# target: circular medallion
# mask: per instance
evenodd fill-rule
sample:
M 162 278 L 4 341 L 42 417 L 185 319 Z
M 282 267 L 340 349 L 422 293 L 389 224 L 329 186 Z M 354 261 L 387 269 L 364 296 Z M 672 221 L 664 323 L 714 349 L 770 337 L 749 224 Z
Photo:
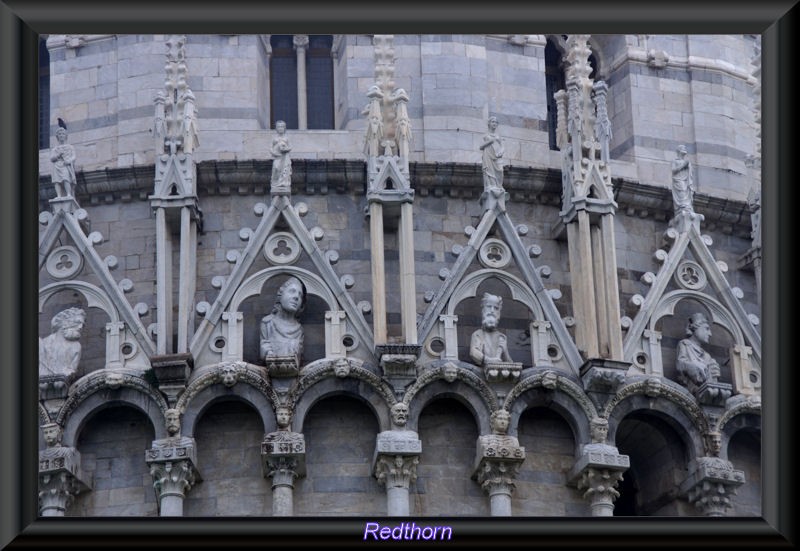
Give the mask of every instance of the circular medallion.
M 691 290 L 701 290 L 706 286 L 707 282 L 706 274 L 700 265 L 691 261 L 684 261 L 676 269 L 674 277 L 676 283 L 683 288 Z
M 498 269 L 503 268 L 508 265 L 512 257 L 511 252 L 507 244 L 500 240 L 495 238 L 491 238 L 484 241 L 479 251 L 479 262 L 486 268 L 493 268 Z
M 57 279 L 67 279 L 73 277 L 81 271 L 83 264 L 83 258 L 75 247 L 67 246 L 59 246 L 51 252 L 46 263 L 46 269 L 51 276 Z
M 295 236 L 287 232 L 276 232 L 269 237 L 264 246 L 264 254 L 268 262 L 274 265 L 286 265 L 291 264 L 296 261 L 299 256 L 301 251 L 301 247 L 299 242 Z

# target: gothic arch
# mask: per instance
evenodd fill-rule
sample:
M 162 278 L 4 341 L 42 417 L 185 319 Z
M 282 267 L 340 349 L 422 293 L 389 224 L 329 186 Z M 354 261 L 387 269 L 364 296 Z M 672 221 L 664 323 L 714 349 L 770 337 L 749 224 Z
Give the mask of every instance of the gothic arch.
M 81 281 L 72 280 L 49 284 L 39 290 L 39 313 L 41 313 L 46 302 L 56 293 L 63 290 L 73 290 L 78 292 L 87 300 L 87 304 L 90 308 L 94 307 L 103 310 L 109 317 L 109 322 L 116 322 L 120 321 L 119 313 L 111 300 L 103 290 L 91 284 Z
M 446 311 L 448 315 L 453 315 L 457 307 L 463 300 L 476 296 L 481 283 L 493 277 L 499 280 L 510 290 L 512 300 L 522 303 L 531 312 L 534 320 L 544 320 L 545 316 L 538 299 L 530 288 L 523 282 L 513 275 L 496 269 L 488 268 L 471 273 L 463 279 L 455 289 L 448 300 Z
M 327 305 L 330 310 L 340 310 L 339 304 L 335 297 L 323 280 L 318 276 L 304 269 L 293 266 L 275 266 L 258 271 L 245 280 L 232 297 L 227 311 L 235 312 L 239 311 L 241 303 L 246 299 L 260 294 L 265 283 L 272 278 L 280 275 L 293 276 L 302 282 L 306 289 L 306 293 L 320 297 Z

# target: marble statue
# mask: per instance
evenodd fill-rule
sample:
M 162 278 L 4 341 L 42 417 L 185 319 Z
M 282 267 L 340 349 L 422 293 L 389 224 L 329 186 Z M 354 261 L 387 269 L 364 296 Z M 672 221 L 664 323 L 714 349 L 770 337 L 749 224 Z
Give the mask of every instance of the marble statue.
M 708 343 L 711 336 L 710 325 L 703 313 L 695 313 L 689 317 L 686 331 L 687 337 L 678 343 L 676 363 L 679 381 L 693 391 L 707 381 L 716 382 L 720 374 L 717 362 L 703 349 L 703 345 Z
M 75 449 L 63 446 L 62 441 L 63 432 L 61 427 L 55 423 L 48 423 L 41 426 L 42 431 L 47 447 L 39 452 L 40 468 L 42 465 L 43 460 L 53 460 L 57 458 L 69 458 L 75 454 Z M 57 464 L 50 461 L 44 461 L 45 465 L 51 468 Z
M 687 157 L 687 148 L 683 145 L 679 145 L 677 149 L 677 158 L 673 161 L 671 166 L 672 176 L 672 190 L 674 209 L 676 215 L 682 212 L 693 213 L 694 182 L 693 181 L 693 170 L 691 162 Z
M 39 338 L 39 377 L 58 376 L 72 376 L 77 369 L 81 354 L 81 345 L 79 341 L 86 318 L 85 312 L 79 308 L 70 308 L 56 314 L 51 320 L 52 333 L 43 339 Z
M 502 308 L 502 297 L 490 294 L 485 292 L 481 301 L 482 315 L 482 328 L 472 333 L 470 348 L 470 356 L 476 365 L 485 366 L 491 363 L 512 362 L 507 347 L 507 339 L 505 335 L 497 330 Z
M 273 191 L 291 191 L 291 177 L 292 171 L 291 164 L 291 160 L 288 154 L 291 150 L 291 146 L 286 133 L 286 123 L 283 121 L 277 121 L 275 126 L 276 134 L 272 139 L 271 153 L 273 161 L 271 180 L 271 187 Z
M 185 447 L 194 445 L 193 439 L 189 437 L 181 435 L 180 410 L 171 407 L 164 412 L 165 423 L 165 427 L 167 431 L 168 437 L 163 439 L 153 441 L 152 446 L 156 448 Z
M 302 355 L 304 335 L 302 326 L 297 318 L 305 306 L 305 290 L 301 281 L 294 277 L 290 277 L 281 286 L 278 291 L 275 304 L 271 313 L 263 318 L 260 325 L 260 354 L 261 358 L 294 356 L 299 360 Z
M 72 197 L 77 183 L 74 165 L 76 158 L 74 147 L 67 143 L 67 129 L 60 125 L 56 132 L 56 136 L 58 143 L 51 151 L 51 161 L 53 164 L 51 179 L 55 186 L 57 197 Z
M 493 116 L 488 119 L 488 132 L 483 138 L 483 142 L 480 147 L 482 154 L 482 165 L 484 188 L 485 191 L 494 191 L 503 190 L 503 164 L 504 148 L 502 139 L 497 132 L 498 122 L 496 117 Z

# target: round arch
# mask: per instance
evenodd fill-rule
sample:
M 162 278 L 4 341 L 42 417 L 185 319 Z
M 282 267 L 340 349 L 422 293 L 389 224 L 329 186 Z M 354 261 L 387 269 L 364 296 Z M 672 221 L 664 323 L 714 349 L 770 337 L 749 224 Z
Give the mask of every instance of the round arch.
M 475 388 L 460 380 L 449 383 L 441 379 L 435 379 L 420 389 L 414 396 L 409 404 L 409 416 L 406 428 L 413 431 L 417 431 L 419 418 L 425 407 L 437 399 L 446 398 L 452 398 L 464 405 L 472 415 L 480 434 L 491 434 L 492 430 L 490 425 L 491 407 L 485 401 Z
M 308 413 L 315 404 L 326 398 L 336 396 L 345 396 L 363 403 L 371 410 L 377 421 L 380 431 L 390 430 L 392 425 L 390 420 L 389 411 L 390 405 L 373 386 L 361 380 L 351 377 L 340 379 L 332 376 L 320 379 L 307 388 L 297 398 L 291 425 L 292 431 L 301 432 Z
M 215 383 L 207 386 L 198 392 L 185 404 L 183 414 L 181 426 L 183 435 L 193 437 L 198 421 L 209 407 L 221 401 L 238 400 L 252 407 L 260 416 L 265 434 L 277 430 L 277 425 L 271 402 L 260 390 L 249 384 L 244 380 L 240 380 L 230 388 L 220 383 Z
M 160 405 L 149 395 L 135 388 L 127 387 L 121 387 L 115 390 L 106 388 L 92 393 L 77 405 L 68 417 L 64 425 L 62 444 L 68 447 L 76 447 L 78 436 L 85 425 L 94 415 L 103 410 L 111 407 L 124 406 L 131 407 L 141 412 L 149 419 L 154 431 L 155 439 L 167 438 L 164 415 Z

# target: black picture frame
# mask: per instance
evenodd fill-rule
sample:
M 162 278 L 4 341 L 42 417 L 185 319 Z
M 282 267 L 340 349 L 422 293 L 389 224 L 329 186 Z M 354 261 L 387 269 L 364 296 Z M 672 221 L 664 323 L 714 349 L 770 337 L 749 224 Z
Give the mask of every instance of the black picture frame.
M 412 0 L 392 3 L 294 1 L 276 5 L 238 0 L 210 3 L 142 0 L 115 3 L 77 0 L 62 3 L 0 0 L 0 236 L 4 258 L 0 288 L 2 362 L 0 366 L 0 546 L 139 547 L 162 544 L 178 547 L 334 546 L 362 545 L 366 518 L 268 519 L 36 519 L 37 422 L 36 401 L 36 280 L 35 248 L 38 218 L 38 183 L 36 37 L 44 33 L 205 33 L 325 32 L 350 33 L 395 32 L 432 33 L 539 32 L 727 34 L 732 33 L 762 34 L 762 139 L 763 301 L 762 324 L 764 371 L 762 458 L 763 517 L 759 519 L 649 518 L 559 519 L 494 519 L 434 518 L 414 519 L 421 523 L 453 526 L 453 544 L 552 547 L 581 545 L 630 547 L 696 545 L 712 547 L 790 545 L 795 543 L 794 438 L 794 368 L 791 344 L 793 337 L 791 266 L 793 258 L 795 164 L 793 160 L 795 105 L 792 92 L 797 69 L 790 53 L 797 46 L 798 12 L 792 0 L 751 2 L 735 5 L 677 0 L 646 3 L 570 1 L 520 5 L 503 0 L 488 5 L 444 7 Z

